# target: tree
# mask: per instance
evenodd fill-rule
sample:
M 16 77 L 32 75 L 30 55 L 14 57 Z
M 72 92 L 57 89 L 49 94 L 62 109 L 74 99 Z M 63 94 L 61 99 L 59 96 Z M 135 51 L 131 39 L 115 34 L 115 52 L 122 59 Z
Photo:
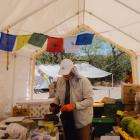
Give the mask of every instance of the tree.
M 50 53 L 46 52 L 44 53 L 37 59 L 36 63 L 39 64 L 57 64 L 61 62 L 61 60 L 67 58 L 73 60 L 71 61 L 75 61 L 76 60 L 76 56 L 74 54 L 60 53 Z

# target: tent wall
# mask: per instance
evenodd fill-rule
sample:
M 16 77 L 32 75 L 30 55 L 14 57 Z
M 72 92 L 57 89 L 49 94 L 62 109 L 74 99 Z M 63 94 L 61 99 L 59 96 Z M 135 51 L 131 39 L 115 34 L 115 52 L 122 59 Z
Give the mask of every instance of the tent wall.
M 0 92 L 0 117 L 2 117 L 6 115 L 7 113 L 11 113 L 11 109 L 12 105 L 16 103 L 18 101 L 24 100 L 28 98 L 31 98 L 31 85 L 30 83 L 32 79 L 31 69 L 33 65 L 32 66 L 32 61 L 31 56 L 35 50 L 39 49 L 38 48 L 28 45 L 28 47 L 26 47 L 20 50 L 21 51 L 16 54 L 16 57 L 14 57 L 14 55 L 9 53 L 9 68 L 10 69 L 6 70 L 6 60 L 7 62 L 6 52 L 0 52 Z
M 6 53 L 0 52 L 0 117 L 3 117 L 4 113 L 6 113 L 9 109 L 10 105 L 11 106 L 12 102 L 11 98 L 12 100 L 13 84 L 13 56 L 10 55 L 9 57 L 10 63 L 9 61 L 10 65 L 9 63 L 9 69 L 7 72 L 6 67 Z
M 20 50 L 17 54 L 16 60 L 15 71 L 15 77 L 14 75 L 15 80 L 13 81 L 15 81 L 14 88 L 14 104 L 17 101 L 22 101 L 26 99 L 30 99 L 31 97 L 32 87 L 32 83 L 31 85 L 32 80 L 34 77 L 33 78 L 33 73 L 32 69 L 34 66 L 33 60 L 32 57 L 34 52 L 40 48 L 38 48 L 36 47 L 28 44 Z
M 10 58 L 9 70 L 6 70 L 6 54 L 5 52 L 1 52 L 0 59 L 1 60 L 0 63 L 0 90 L 1 88 L 0 93 L 0 117 L 3 117 L 8 114 L 6 113 L 11 113 L 11 108 L 13 104 L 17 101 L 25 99 L 28 96 L 27 91 L 28 87 L 29 75 L 30 68 L 29 59 L 22 56 L 17 56 L 16 58 L 12 55 L 10 54 L 9 60 Z
M 16 59 L 15 71 L 14 80 L 15 84 L 14 82 L 14 92 L 13 99 L 14 103 L 16 101 L 23 100 L 29 97 L 29 81 L 30 77 L 29 79 L 30 75 L 29 77 L 30 69 L 30 58 L 29 58 L 22 56 L 17 56 Z

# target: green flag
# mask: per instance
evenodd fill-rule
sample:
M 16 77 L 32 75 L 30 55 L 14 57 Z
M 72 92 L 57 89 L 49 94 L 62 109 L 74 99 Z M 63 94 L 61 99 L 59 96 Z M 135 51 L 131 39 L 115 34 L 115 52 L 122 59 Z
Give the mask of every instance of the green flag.
M 38 33 L 33 33 L 31 36 L 31 37 L 28 42 L 28 43 L 38 47 L 42 47 L 44 44 L 47 38 L 47 35 L 42 34 Z

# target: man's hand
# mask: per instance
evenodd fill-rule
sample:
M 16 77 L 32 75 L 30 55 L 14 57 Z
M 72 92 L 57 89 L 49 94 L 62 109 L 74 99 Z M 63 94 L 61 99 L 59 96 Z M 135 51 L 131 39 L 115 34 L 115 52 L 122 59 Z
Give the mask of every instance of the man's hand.
M 54 114 L 58 114 L 60 111 L 60 106 L 53 103 L 51 103 L 49 108 L 50 112 L 52 112 Z
M 75 104 L 71 103 L 72 104 L 68 104 L 64 105 L 61 109 L 61 112 L 66 112 L 64 111 L 68 112 L 73 111 L 75 108 Z

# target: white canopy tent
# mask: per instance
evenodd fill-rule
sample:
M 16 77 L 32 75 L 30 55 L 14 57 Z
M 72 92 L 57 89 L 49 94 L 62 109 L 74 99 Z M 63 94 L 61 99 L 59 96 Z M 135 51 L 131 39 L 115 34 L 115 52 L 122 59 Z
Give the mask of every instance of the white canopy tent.
M 83 63 L 79 64 L 75 64 L 75 67 L 76 65 L 78 71 L 80 75 L 90 78 L 100 78 L 105 77 L 112 74 L 113 73 L 110 73 L 95 67 L 87 63 Z M 39 69 L 47 75 L 52 77 L 56 77 L 58 74 L 60 67 L 59 65 L 41 65 L 40 64 Z
M 110 73 L 95 67 L 87 63 L 82 63 L 80 64 L 76 64 L 76 66 L 80 74 L 86 77 L 91 78 L 100 78 L 105 77 L 112 74 L 113 73 Z
M 36 32 L 43 33 L 52 36 L 67 36 L 76 34 L 80 30 L 86 30 L 91 31 L 98 35 L 107 39 L 114 43 L 122 49 L 131 54 L 135 54 L 131 56 L 132 64 L 132 68 L 133 72 L 134 82 L 140 84 L 140 0 L 1 0 L 0 7 L 0 31 L 5 31 L 6 28 L 9 28 L 9 33 L 18 35 L 29 34 Z M 10 56 L 10 60 L 9 71 L 6 70 L 6 61 L 5 52 L 0 51 L 0 89 L 1 87 L 0 98 L 4 100 L 0 100 L 0 113 L 7 104 L 13 105 L 13 101 L 14 102 L 20 99 L 27 98 L 31 98 L 32 88 L 32 82 L 34 81 L 33 72 L 34 68 L 34 63 L 31 57 L 39 48 L 36 48 L 28 44 L 28 47 L 22 48 L 16 55 L 12 54 Z
M 30 34 L 34 32 L 44 33 L 49 35 L 60 36 L 65 35 L 77 27 L 77 25 L 85 25 L 89 27 L 104 36 L 110 39 L 116 43 L 126 48 L 140 53 L 140 12 L 140 0 L 104 0 L 106 1 L 100 0 L 35 0 L 37 1 L 31 0 L 1 0 L 0 13 L 0 18 L 1 28 L 0 26 L 1 32 L 6 26 L 11 25 L 10 33 L 15 34 Z

